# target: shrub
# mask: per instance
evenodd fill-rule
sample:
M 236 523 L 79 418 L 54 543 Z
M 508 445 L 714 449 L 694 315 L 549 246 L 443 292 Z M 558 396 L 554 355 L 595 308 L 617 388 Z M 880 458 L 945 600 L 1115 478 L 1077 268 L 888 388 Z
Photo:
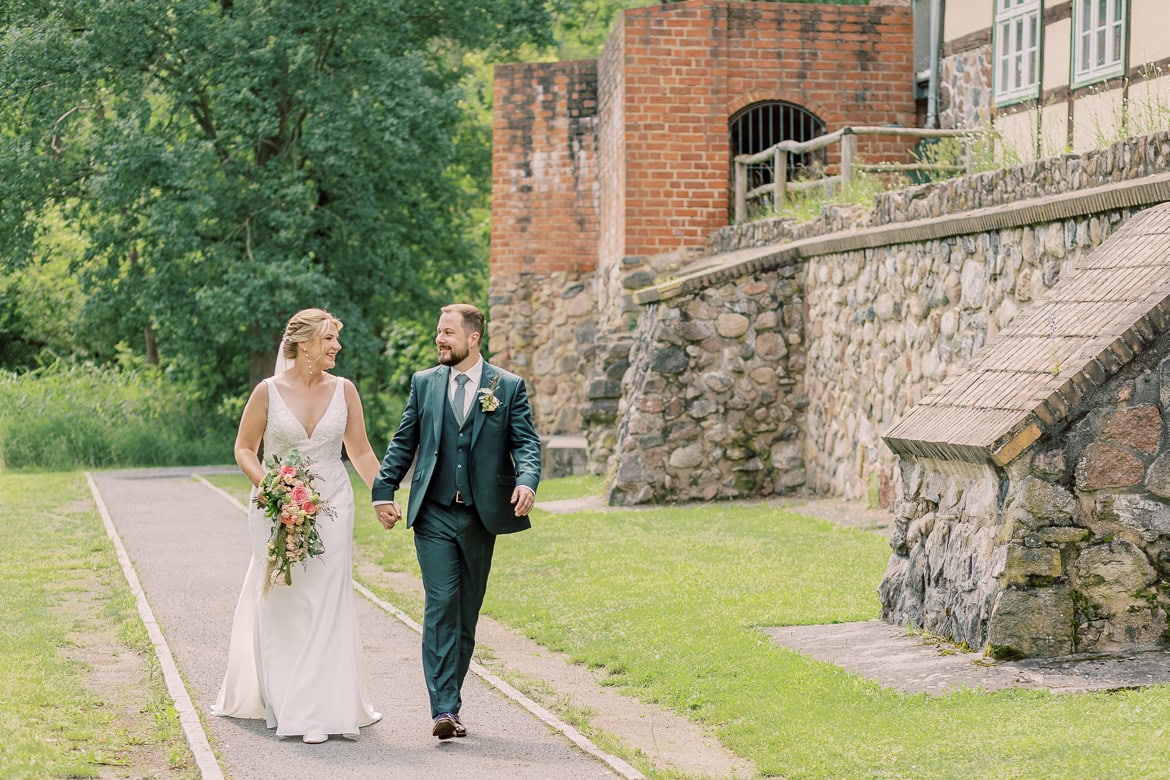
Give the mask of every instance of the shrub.
M 235 422 L 222 413 L 201 409 L 161 371 L 150 367 L 125 368 L 58 362 L 24 373 L 0 372 L 0 463 L 9 468 L 61 470 L 85 467 L 190 465 L 231 462 Z

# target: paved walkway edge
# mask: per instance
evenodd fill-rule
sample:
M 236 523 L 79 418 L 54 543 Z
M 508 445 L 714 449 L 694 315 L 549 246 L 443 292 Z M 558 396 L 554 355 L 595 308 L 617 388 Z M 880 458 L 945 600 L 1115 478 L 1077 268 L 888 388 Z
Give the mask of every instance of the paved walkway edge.
M 555 715 L 500 678 L 490 672 L 477 662 L 472 661 L 470 670 L 504 695 L 524 708 L 555 731 L 561 733 L 578 748 L 606 764 L 626 780 L 646 780 L 645 776 L 635 768 L 620 758 L 602 750 L 573 726 L 561 720 Z M 407 614 L 379 597 L 362 584 L 354 580 L 355 590 L 372 603 L 392 615 L 415 632 L 421 635 L 422 627 Z M 231 502 L 245 513 L 249 510 L 236 497 L 216 486 L 199 474 L 193 474 L 194 479 Z
M 152 644 L 163 674 L 165 684 L 174 704 L 184 736 L 203 780 L 224 780 L 224 775 L 211 747 L 198 712 L 195 708 L 180 674 L 168 644 L 158 624 L 120 537 L 92 475 L 87 471 L 85 476 L 106 531 L 114 547 L 125 579 L 136 601 L 139 614 Z

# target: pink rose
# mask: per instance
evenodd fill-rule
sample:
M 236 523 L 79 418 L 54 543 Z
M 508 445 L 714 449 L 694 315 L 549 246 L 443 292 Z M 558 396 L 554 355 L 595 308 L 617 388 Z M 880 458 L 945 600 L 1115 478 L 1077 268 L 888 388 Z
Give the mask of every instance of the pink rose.
M 296 469 L 291 466 L 285 465 L 280 467 L 280 471 L 279 472 L 282 477 L 288 478 L 292 478 L 296 476 Z
M 301 508 L 304 513 L 311 516 L 317 512 L 318 506 L 311 501 L 307 501 L 302 504 Z
M 295 517 L 287 514 L 282 514 L 280 517 L 281 522 L 287 526 L 292 526 L 295 521 Z
M 302 484 L 297 484 L 291 492 L 292 499 L 298 504 L 302 506 L 311 499 L 311 492 Z

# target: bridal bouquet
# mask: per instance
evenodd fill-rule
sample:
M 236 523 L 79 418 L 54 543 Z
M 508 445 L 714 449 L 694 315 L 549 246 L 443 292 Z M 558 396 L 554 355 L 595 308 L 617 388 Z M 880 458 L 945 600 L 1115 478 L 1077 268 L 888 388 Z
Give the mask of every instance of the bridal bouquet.
M 281 457 L 269 456 L 265 461 L 267 472 L 259 486 L 254 502 L 274 524 L 268 544 L 268 563 L 264 589 L 265 594 L 275 584 L 292 585 L 292 565 L 323 554 L 324 546 L 317 532 L 317 523 L 323 517 L 332 517 L 332 509 L 323 501 L 315 490 L 316 478 L 310 470 L 311 462 L 295 449 Z

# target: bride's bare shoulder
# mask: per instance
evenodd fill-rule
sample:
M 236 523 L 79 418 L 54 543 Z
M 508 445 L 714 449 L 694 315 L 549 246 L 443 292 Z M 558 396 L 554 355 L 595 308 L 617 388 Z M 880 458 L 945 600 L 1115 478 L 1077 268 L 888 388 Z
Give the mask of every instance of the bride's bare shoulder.
M 269 396 L 269 384 L 270 380 L 266 379 L 259 382 L 254 386 L 249 396 L 247 403 L 254 406 L 260 404 L 267 405 Z
M 351 380 L 345 377 L 337 377 L 337 381 L 342 383 L 343 387 L 343 391 L 346 397 L 347 401 L 351 401 L 359 397 L 359 393 L 355 383 Z

